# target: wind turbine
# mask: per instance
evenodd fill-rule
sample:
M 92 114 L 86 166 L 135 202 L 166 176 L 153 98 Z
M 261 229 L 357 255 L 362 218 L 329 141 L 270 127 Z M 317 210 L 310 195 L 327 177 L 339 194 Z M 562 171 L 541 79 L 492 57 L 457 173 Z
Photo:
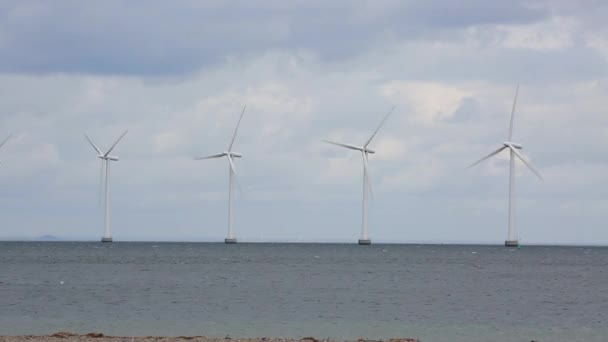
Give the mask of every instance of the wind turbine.
M 514 198 L 515 176 L 515 157 L 521 160 L 538 178 L 542 180 L 540 173 L 517 151 L 523 148 L 522 144 L 512 142 L 513 124 L 515 110 L 518 96 L 519 86 L 518 84 L 516 91 L 511 114 L 507 141 L 503 142 L 501 147 L 469 166 L 469 168 L 474 166 L 498 154 L 504 150 L 508 150 L 510 155 L 509 168 L 509 191 L 508 214 L 508 230 L 507 239 L 505 242 L 505 247 L 518 247 L 519 245 L 515 228 L 515 203 Z
M 370 240 L 368 234 L 367 199 L 368 193 L 373 196 L 373 192 L 369 178 L 369 169 L 368 164 L 369 162 L 368 155 L 376 152 L 368 148 L 368 147 L 383 125 L 391 113 L 395 110 L 394 106 L 383 118 L 379 125 L 372 135 L 365 143 L 363 146 L 359 146 L 330 141 L 331 140 L 323 140 L 324 142 L 349 149 L 359 151 L 361 152 L 363 163 L 363 189 L 362 212 L 362 230 L 360 239 L 358 241 L 358 245 L 371 245 L 371 238 Z
M 119 160 L 118 156 L 109 155 L 120 141 L 128 132 L 127 129 L 104 154 L 100 149 L 95 145 L 85 132 L 85 137 L 87 140 L 97 153 L 97 157 L 101 160 L 101 173 L 100 184 L 105 181 L 105 189 L 104 212 L 104 233 L 101 242 L 112 242 L 112 239 L 110 231 L 110 194 L 109 181 L 110 161 L 117 161 Z M 105 170 L 105 180 L 104 177 L 104 168 Z
M 201 160 L 218 158 L 227 157 L 229 165 L 229 180 L 228 203 L 228 235 L 225 239 L 225 244 L 236 244 L 237 242 L 233 229 L 233 190 L 235 181 L 238 183 L 236 179 L 236 173 L 234 163 L 234 158 L 241 158 L 242 154 L 234 152 L 232 150 L 238 130 L 246 108 L 246 106 L 244 106 L 239 118 L 231 140 L 226 151 L 216 154 L 208 156 L 195 158 L 195 160 Z

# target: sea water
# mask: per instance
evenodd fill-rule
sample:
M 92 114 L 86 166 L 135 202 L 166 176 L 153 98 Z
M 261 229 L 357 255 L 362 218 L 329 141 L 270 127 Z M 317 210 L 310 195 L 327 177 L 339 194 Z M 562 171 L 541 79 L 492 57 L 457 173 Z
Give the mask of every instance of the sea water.
M 338 339 L 412 337 L 427 341 L 608 341 L 608 247 L 528 247 L 509 249 L 499 246 L 383 245 L 359 246 L 352 244 L 244 244 L 186 243 L 0 242 L 0 335 L 46 334 L 58 331 L 91 332 L 125 336 L 168 336 L 191 335 L 247 337 L 328 337 Z

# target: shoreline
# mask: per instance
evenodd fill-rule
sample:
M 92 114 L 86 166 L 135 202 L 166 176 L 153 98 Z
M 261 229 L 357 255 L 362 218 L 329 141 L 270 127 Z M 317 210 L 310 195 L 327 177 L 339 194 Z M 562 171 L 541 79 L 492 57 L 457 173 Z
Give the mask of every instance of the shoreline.
M 229 335 L 223 338 L 218 338 L 202 336 L 111 336 L 100 333 L 94 333 L 80 334 L 65 332 L 60 332 L 48 335 L 20 335 L 12 336 L 8 335 L 0 336 L 0 342 L 14 342 L 35 341 L 48 342 L 89 341 L 93 342 L 114 341 L 151 341 L 168 342 L 181 341 L 204 342 L 422 342 L 414 338 L 392 338 L 387 340 L 377 339 L 366 339 L 360 338 L 356 340 L 345 340 L 319 339 L 312 337 L 305 337 L 300 339 L 290 338 L 272 338 L 264 337 L 248 338 L 230 337 Z

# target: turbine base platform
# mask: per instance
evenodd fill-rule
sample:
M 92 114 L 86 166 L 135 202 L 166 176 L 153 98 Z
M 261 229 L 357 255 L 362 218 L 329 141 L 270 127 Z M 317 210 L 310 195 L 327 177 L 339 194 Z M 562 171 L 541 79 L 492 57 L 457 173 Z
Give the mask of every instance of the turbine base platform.
M 518 240 L 506 240 L 505 243 L 505 247 L 515 248 L 519 247 L 519 243 Z
M 110 237 L 103 237 L 101 240 L 102 243 L 108 243 L 113 242 L 113 239 Z
M 237 243 L 237 239 L 235 238 L 225 238 L 225 244 L 235 244 Z
M 371 240 L 369 239 L 359 239 L 358 242 L 359 245 L 371 245 Z

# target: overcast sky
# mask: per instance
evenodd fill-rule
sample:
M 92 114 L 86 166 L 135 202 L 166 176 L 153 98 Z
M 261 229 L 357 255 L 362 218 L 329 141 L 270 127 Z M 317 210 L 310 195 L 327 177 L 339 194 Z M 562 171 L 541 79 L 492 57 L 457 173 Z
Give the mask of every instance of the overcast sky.
M 0 0 L 0 135 L 14 135 L 0 151 L 0 239 L 32 239 L 48 233 L 66 239 L 99 240 L 102 232 L 102 211 L 98 203 L 99 161 L 82 134 L 86 132 L 105 150 L 125 128 L 130 132 L 114 151 L 122 160 L 111 164 L 112 226 L 114 240 L 220 241 L 226 236 L 228 164 L 226 159 L 194 161 L 192 157 L 225 151 L 242 106 L 248 105 L 234 149 L 244 155 L 235 165 L 244 192 L 236 199 L 235 230 L 240 241 L 356 241 L 360 234 L 362 162 L 359 154 L 320 142 L 325 138 L 362 145 L 392 105 L 397 108 L 370 147 L 378 151 L 369 162 L 375 197 L 370 203 L 370 238 L 376 242 L 460 242 L 503 243 L 506 236 L 508 175 L 507 153 L 469 170 L 465 167 L 498 147 L 506 139 L 510 109 L 517 82 L 521 87 L 512 140 L 524 145 L 523 152 L 545 178 L 540 182 L 524 165 L 517 165 L 517 227 L 520 240 L 525 243 L 608 244 L 608 3 L 604 1 L 487 1 L 483 0 L 369 1 L 16 1 Z

